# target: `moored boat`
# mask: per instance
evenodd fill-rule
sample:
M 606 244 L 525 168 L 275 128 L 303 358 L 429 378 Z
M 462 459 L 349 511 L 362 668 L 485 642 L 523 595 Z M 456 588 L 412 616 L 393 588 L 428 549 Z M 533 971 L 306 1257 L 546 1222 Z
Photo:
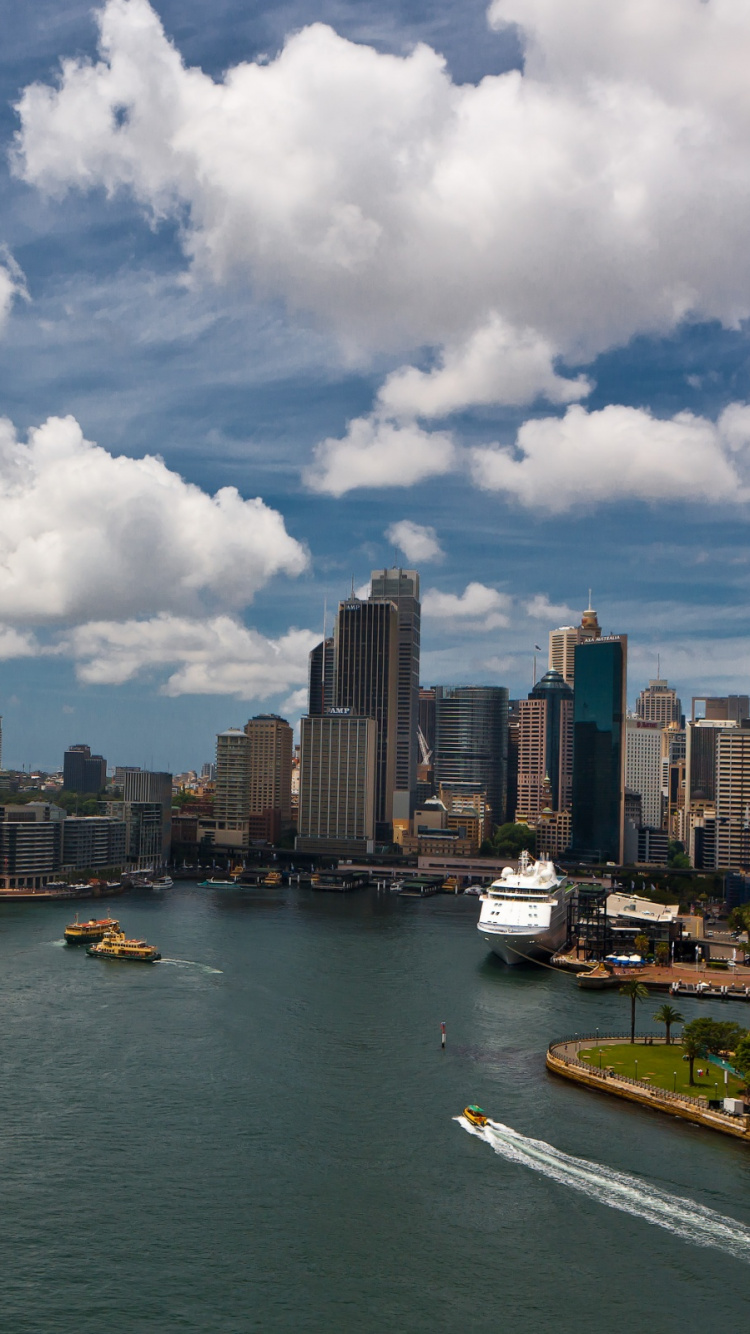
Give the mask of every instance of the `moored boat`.
M 483 896 L 478 929 L 488 945 L 506 964 L 515 965 L 529 959 L 548 957 L 563 947 L 568 933 L 568 904 L 574 887 L 556 869 L 552 861 L 533 860 L 524 849 L 520 855 L 517 871 L 505 866 L 499 879 L 495 880 Z
M 113 918 L 91 919 L 86 922 L 79 922 L 77 914 L 74 922 L 65 927 L 64 936 L 66 943 L 71 944 L 89 943 L 101 940 L 110 931 L 119 931 L 119 922 Z
M 489 1119 L 482 1109 L 476 1105 L 468 1105 L 463 1112 L 463 1116 L 472 1124 L 480 1128 L 484 1128 L 488 1123 Z
M 92 944 L 87 949 L 87 955 L 91 956 L 152 963 L 161 960 L 161 954 L 155 947 L 150 945 L 144 940 L 128 939 L 120 929 L 108 931 L 99 943 Z
M 203 881 L 199 882 L 198 887 L 213 888 L 234 888 L 238 885 L 236 880 L 223 880 L 216 878 L 211 878 Z
M 263 884 L 269 886 L 280 886 L 282 883 L 282 873 L 277 870 L 270 870 L 263 879 Z

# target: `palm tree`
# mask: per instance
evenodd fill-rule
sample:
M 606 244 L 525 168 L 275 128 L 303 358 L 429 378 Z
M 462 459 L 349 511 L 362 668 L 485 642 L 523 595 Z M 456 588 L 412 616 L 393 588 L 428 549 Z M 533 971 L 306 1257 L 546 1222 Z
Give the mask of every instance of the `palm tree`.
M 637 979 L 633 978 L 622 985 L 619 989 L 620 994 L 628 996 L 631 1001 L 631 1044 L 635 1043 L 635 1024 L 636 1002 L 647 999 L 649 994 L 645 985 Z
M 704 1048 L 703 1042 L 697 1037 L 691 1034 L 685 1035 L 683 1033 L 682 1044 L 683 1055 L 687 1056 L 689 1061 L 689 1083 L 692 1087 L 694 1083 L 694 1061 L 703 1054 Z
M 669 1045 L 671 1041 L 671 1029 L 672 1025 L 684 1021 L 684 1017 L 675 1007 L 665 1002 L 653 1016 L 654 1021 L 665 1023 L 666 1029 L 666 1045 Z

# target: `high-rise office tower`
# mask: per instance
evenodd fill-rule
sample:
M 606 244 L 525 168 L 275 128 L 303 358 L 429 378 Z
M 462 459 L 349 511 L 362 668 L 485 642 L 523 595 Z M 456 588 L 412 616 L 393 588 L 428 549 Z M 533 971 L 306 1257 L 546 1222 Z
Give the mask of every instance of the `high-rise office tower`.
M 490 686 L 437 686 L 436 691 L 436 724 L 434 770 L 436 783 L 454 788 L 461 787 L 468 791 L 484 792 L 492 811 L 494 824 L 502 824 L 505 818 L 507 787 L 508 717 L 509 696 L 507 688 Z
M 388 600 L 396 606 L 398 615 L 397 718 L 395 783 L 393 813 L 395 818 L 406 821 L 410 818 L 416 793 L 417 769 L 420 757 L 418 735 L 419 718 L 421 605 L 419 576 L 417 572 L 396 567 L 372 572 L 370 600 Z
M 557 670 L 550 669 L 531 691 L 527 699 L 518 702 L 519 729 L 518 740 L 518 787 L 517 814 L 534 822 L 549 805 L 553 813 L 570 809 L 572 788 L 573 748 L 573 691 Z
M 0 887 L 4 890 L 41 889 L 61 866 L 62 838 L 64 811 L 59 807 L 41 802 L 32 802 L 25 805 L 0 805 Z
M 624 730 L 626 707 L 627 636 L 609 636 L 580 643 L 575 650 L 574 738 L 572 816 L 572 849 L 575 855 L 595 861 L 621 863 L 623 858 L 625 753 Z
M 302 851 L 323 850 L 343 854 L 367 851 L 375 835 L 375 816 L 377 725 L 375 719 L 350 715 L 307 716 L 301 719 L 299 818 L 299 831 L 296 846 Z
M 520 730 L 520 700 L 510 698 L 508 716 L 508 746 L 505 820 L 512 823 L 516 818 L 518 803 L 518 785 Z
M 651 828 L 660 829 L 662 825 L 662 729 L 655 721 L 643 722 L 638 718 L 629 717 L 626 721 L 625 737 L 626 743 L 625 788 L 639 795 L 641 800 L 641 823 Z
M 637 719 L 664 727 L 673 722 L 680 724 L 682 716 L 682 705 L 674 688 L 670 687 L 667 680 L 657 678 L 649 681 L 649 685 L 640 692 L 635 709 Z
M 249 740 L 245 732 L 238 728 L 230 728 L 217 735 L 214 811 L 217 821 L 224 829 L 241 831 L 247 821 L 249 808 L 249 781 L 247 756 Z
M 333 706 L 334 678 L 334 639 L 330 636 L 313 648 L 309 655 L 308 692 L 308 715 L 313 716 L 322 716 Z
M 106 785 L 106 760 L 100 755 L 92 755 L 89 745 L 78 744 L 70 747 L 64 752 L 63 785 L 65 790 L 82 794 L 98 794 Z
M 262 714 L 250 719 L 244 729 L 249 744 L 246 750 L 248 807 L 247 812 L 250 839 L 263 839 L 275 843 L 284 829 L 288 829 L 291 823 L 291 785 L 293 742 L 293 731 L 287 720 L 273 714 Z
M 392 832 L 393 796 L 395 786 L 398 691 L 399 614 L 392 601 L 363 600 L 353 597 L 339 605 L 334 634 L 334 710 L 349 709 L 354 716 L 374 718 L 377 725 L 376 782 L 375 810 L 376 838 L 389 840 Z
M 134 804 L 158 805 L 161 811 L 161 832 L 157 860 L 166 861 L 170 858 L 171 845 L 172 775 L 166 772 L 154 772 L 137 769 L 126 769 L 123 776 L 123 800 L 125 804 L 125 817 L 127 821 L 130 816 L 129 808 Z
M 601 632 L 596 611 L 591 606 L 591 596 L 589 593 L 589 607 L 583 612 L 580 626 L 564 626 L 550 632 L 549 637 L 549 668 L 557 670 L 568 684 L 573 686 L 575 667 L 575 649 L 578 644 L 600 638 Z
M 720 869 L 750 865 L 750 728 L 742 726 L 719 731 L 717 742 L 716 783 L 716 867 Z

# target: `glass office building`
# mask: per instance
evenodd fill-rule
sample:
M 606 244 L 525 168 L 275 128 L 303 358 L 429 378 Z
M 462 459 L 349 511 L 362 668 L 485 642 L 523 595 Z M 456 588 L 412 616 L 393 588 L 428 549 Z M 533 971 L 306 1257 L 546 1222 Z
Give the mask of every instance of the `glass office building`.
M 491 808 L 493 824 L 502 824 L 505 820 L 507 788 L 508 723 L 509 691 L 502 687 L 476 686 L 439 687 L 435 687 L 435 744 L 434 767 L 435 783 L 453 787 L 463 786 L 468 790 L 484 792 Z
M 624 733 L 626 700 L 627 636 L 609 636 L 577 645 L 575 649 L 574 726 L 572 834 L 572 853 L 584 860 L 622 863 L 623 854 L 624 812 Z

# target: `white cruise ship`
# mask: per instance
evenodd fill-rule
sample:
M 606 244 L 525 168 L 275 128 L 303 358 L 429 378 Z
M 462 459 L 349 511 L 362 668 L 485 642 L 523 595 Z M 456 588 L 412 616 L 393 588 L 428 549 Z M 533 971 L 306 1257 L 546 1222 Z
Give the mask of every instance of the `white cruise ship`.
M 566 877 L 558 874 L 553 862 L 531 859 L 526 851 L 522 851 L 517 871 L 505 867 L 499 880 L 494 881 L 483 896 L 478 929 L 493 952 L 510 965 L 521 963 L 530 958 L 551 956 L 564 945 L 567 933 L 567 912 L 572 886 L 567 888 Z

